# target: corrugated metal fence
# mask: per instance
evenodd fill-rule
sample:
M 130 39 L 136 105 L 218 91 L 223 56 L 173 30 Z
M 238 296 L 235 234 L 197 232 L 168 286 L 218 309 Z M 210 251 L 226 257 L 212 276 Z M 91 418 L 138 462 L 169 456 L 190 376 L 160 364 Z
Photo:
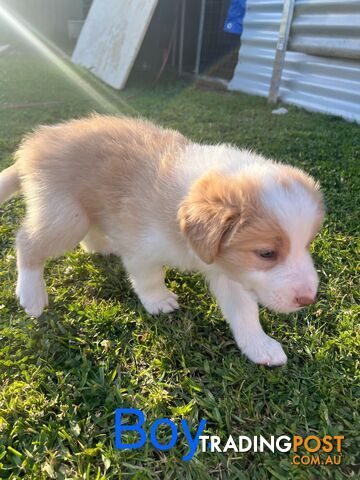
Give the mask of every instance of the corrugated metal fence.
M 291 34 L 290 50 L 311 54 L 331 57 L 355 59 L 360 60 L 360 0 L 299 0 L 295 2 L 295 12 Z
M 84 17 L 84 0 L 2 0 L 2 6 L 7 6 L 14 12 L 19 14 L 23 18 L 41 33 L 50 39 L 56 42 L 62 43 L 68 41 L 68 20 L 82 20 Z
M 280 88 L 280 97 L 283 101 L 304 107 L 311 110 L 340 115 L 347 119 L 360 121 L 360 0 L 296 0 L 294 15 Z M 248 0 L 241 46 L 238 61 L 233 78 L 229 84 L 230 89 L 267 96 L 269 92 L 273 63 L 283 7 L 283 0 Z

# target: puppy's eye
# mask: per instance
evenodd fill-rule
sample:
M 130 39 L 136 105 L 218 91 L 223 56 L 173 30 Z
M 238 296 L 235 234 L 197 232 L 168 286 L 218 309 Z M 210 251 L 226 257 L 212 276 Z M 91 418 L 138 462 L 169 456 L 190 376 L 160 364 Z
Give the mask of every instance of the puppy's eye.
M 275 260 L 277 256 L 276 252 L 274 250 L 266 249 L 261 249 L 256 252 L 259 257 L 266 260 Z

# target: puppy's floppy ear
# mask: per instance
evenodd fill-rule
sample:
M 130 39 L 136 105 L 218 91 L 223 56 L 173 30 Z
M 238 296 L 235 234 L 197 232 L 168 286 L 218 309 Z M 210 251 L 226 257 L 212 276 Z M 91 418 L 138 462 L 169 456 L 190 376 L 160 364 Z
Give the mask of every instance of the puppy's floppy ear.
M 197 255 L 206 263 L 213 263 L 220 249 L 221 245 L 230 241 L 231 237 L 240 221 L 241 217 L 241 193 L 235 182 L 229 176 L 216 172 L 211 172 L 194 183 L 189 193 L 181 203 L 177 216 L 181 231 L 186 238 Z

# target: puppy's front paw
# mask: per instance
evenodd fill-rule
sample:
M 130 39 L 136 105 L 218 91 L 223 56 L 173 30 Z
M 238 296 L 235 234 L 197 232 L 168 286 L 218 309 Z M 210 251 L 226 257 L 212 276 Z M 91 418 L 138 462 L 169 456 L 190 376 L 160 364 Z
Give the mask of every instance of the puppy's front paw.
M 259 338 L 255 337 L 248 344 L 242 351 L 249 359 L 255 363 L 265 365 L 271 367 L 280 366 L 286 364 L 287 360 L 287 357 L 280 343 L 265 334 Z
M 143 304 L 146 310 L 151 314 L 168 313 L 175 310 L 179 308 L 179 305 L 177 299 L 177 295 L 170 291 L 166 289 L 167 290 L 162 292 L 157 295 L 144 297 L 141 298 Z
M 16 296 L 18 297 L 20 304 L 24 309 L 27 314 L 31 317 L 39 317 L 42 313 L 44 309 L 48 304 L 48 297 L 43 279 L 41 278 L 27 278 L 30 276 L 26 276 L 22 275 L 24 276 L 20 276 L 16 288 Z

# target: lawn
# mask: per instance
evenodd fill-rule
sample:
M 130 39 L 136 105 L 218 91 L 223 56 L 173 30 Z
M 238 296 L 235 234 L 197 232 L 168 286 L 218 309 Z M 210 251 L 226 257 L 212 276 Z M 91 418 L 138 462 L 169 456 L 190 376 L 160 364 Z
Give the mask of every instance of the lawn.
M 14 291 L 16 278 L 14 236 L 25 208 L 20 198 L 1 205 L 0 238 L 0 386 L 0 478 L 55 479 L 268 479 L 355 478 L 359 435 L 359 377 L 358 292 L 356 282 L 356 256 L 358 252 L 360 128 L 338 118 L 310 113 L 290 106 L 288 115 L 274 117 L 265 99 L 235 93 L 210 91 L 182 81 L 165 81 L 155 86 L 133 85 L 121 93 L 111 91 L 95 81 L 90 82 L 100 93 L 97 102 L 66 78 L 62 72 L 40 57 L 18 53 L 0 55 L 0 165 L 2 169 L 12 162 L 12 155 L 24 134 L 40 124 L 56 122 L 85 115 L 94 110 L 145 116 L 166 126 L 176 128 L 194 140 L 206 142 L 231 142 L 305 169 L 322 182 L 327 207 L 327 217 L 321 233 L 312 247 L 321 282 L 317 304 L 301 312 L 285 316 L 262 310 L 261 317 L 265 330 L 283 344 L 290 360 L 285 368 L 269 369 L 251 364 L 238 351 L 231 334 L 201 276 L 168 271 L 167 282 L 180 297 L 181 309 L 178 313 L 153 317 L 147 314 L 132 291 L 118 259 L 85 254 L 79 249 L 47 264 L 46 277 L 50 298 L 50 308 L 37 320 L 28 318 L 16 302 Z M 187 448 L 184 441 L 171 450 L 162 452 L 148 445 L 138 450 L 114 450 L 114 411 L 116 407 L 134 407 L 146 412 L 148 427 L 156 418 L 169 417 L 178 423 L 184 417 L 195 430 L 201 418 L 207 419 L 206 432 L 225 439 L 230 435 L 345 435 L 341 466 L 293 466 L 291 455 L 282 453 L 197 453 L 189 463 L 181 460 Z

